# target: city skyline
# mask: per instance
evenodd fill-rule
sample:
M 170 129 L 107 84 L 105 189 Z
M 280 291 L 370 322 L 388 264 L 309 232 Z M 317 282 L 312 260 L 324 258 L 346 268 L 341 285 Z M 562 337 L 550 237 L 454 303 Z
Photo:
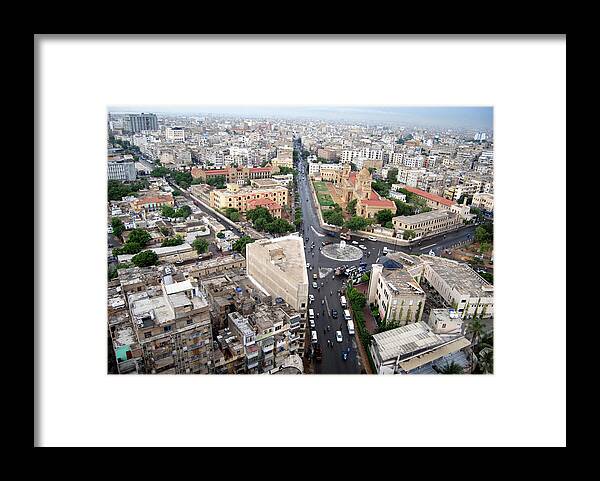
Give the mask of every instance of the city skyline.
M 109 113 L 117 114 L 121 113 L 152 112 L 163 115 L 207 115 L 236 116 L 252 118 L 276 118 L 346 122 L 356 122 L 374 124 L 383 124 L 399 126 L 406 125 L 429 127 L 476 129 L 491 131 L 493 127 L 493 106 L 460 107 L 456 106 L 427 106 L 423 107 L 403 106 L 315 106 L 311 105 L 301 106 L 284 105 L 278 106 L 270 106 L 248 105 L 244 106 L 210 105 L 178 106 L 142 105 L 132 106 L 109 106 Z

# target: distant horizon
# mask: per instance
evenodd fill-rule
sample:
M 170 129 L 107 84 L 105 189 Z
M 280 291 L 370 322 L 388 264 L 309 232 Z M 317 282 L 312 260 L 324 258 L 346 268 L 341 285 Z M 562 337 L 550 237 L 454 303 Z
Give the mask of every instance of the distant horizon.
M 427 106 L 423 107 L 373 106 L 263 106 L 251 105 L 243 106 L 201 105 L 179 106 L 124 105 L 116 107 L 109 106 L 108 112 L 114 114 L 141 113 L 141 112 L 165 115 L 213 115 L 254 118 L 274 118 L 308 120 L 317 120 L 347 122 L 375 123 L 393 125 L 405 125 L 471 129 L 475 129 L 493 131 L 493 107 L 449 107 Z

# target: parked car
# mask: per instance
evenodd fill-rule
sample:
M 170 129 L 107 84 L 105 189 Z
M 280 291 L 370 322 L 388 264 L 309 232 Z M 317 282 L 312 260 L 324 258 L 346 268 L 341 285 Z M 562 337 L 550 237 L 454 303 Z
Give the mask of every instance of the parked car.
M 366 246 L 365 246 L 361 244 L 360 246 L 359 244 L 359 248 L 364 251 L 367 250 Z
M 312 285 L 313 288 L 316 289 L 318 288 L 318 286 L 316 282 L 313 282 Z
M 354 245 L 358 245 L 359 243 L 356 241 L 355 241 L 350 242 Z
M 336 330 L 336 341 L 338 342 L 342 342 L 343 340 L 342 336 L 342 332 L 338 330 L 337 332 Z
M 311 294 L 307 297 L 309 297 L 309 302 L 314 302 L 314 295 Z
M 368 239 L 373 242 L 376 242 L 377 240 L 378 239 L 373 236 L 369 236 Z

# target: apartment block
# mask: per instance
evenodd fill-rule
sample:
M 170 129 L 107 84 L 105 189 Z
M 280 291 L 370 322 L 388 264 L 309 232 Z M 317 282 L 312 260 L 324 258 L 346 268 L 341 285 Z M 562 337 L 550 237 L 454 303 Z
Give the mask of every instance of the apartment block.
M 385 260 L 381 263 L 373 264 L 368 293 L 369 302 L 377 305 L 382 320 L 397 322 L 401 325 L 421 320 L 425 303 L 425 293 L 411 274 L 396 262 Z
M 158 286 L 150 286 L 140 292 L 127 294 L 133 324 L 143 351 L 144 361 L 147 373 L 209 373 L 212 369 L 212 338 L 209 305 L 204 295 L 188 280 L 177 282 L 169 275 L 165 275 Z

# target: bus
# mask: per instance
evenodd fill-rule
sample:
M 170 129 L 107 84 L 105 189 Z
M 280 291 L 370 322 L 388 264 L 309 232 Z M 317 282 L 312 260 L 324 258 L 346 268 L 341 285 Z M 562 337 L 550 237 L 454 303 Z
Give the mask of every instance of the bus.
M 347 302 L 345 296 L 342 295 L 340 298 L 341 306 L 345 309 L 347 306 Z

